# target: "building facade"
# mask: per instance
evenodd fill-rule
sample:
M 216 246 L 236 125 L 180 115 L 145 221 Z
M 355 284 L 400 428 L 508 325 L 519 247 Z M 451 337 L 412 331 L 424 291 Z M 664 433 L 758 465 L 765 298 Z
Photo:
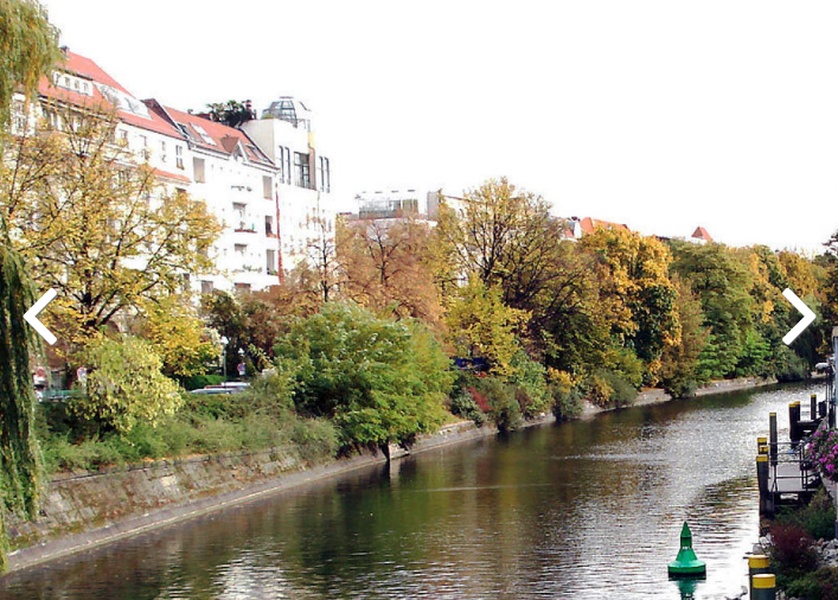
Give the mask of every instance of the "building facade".
M 12 133 L 30 131 L 40 118 L 47 118 L 60 130 L 58 105 L 81 108 L 113 106 L 118 118 L 115 142 L 130 150 L 137 164 L 148 163 L 160 183 L 169 191 L 181 190 L 206 203 L 209 210 L 224 227 L 212 251 L 213 273 L 204 275 L 183 274 L 194 291 L 207 293 L 215 289 L 257 291 L 281 282 L 284 272 L 315 256 L 314 246 L 334 243 L 335 207 L 331 190 L 331 164 L 328 157 L 315 148 L 311 114 L 300 101 L 283 96 L 265 111 L 262 119 L 254 119 L 236 128 L 168 106 L 155 99 L 140 100 L 91 60 L 65 49 L 65 62 L 56 69 L 51 81 L 42 80 L 36 110 L 28 110 L 21 95 L 13 100 Z

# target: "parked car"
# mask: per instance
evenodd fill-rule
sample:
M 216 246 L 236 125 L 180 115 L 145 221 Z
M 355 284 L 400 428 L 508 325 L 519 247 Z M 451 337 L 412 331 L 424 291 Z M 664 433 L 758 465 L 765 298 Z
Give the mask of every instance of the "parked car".
M 200 395 L 215 394 L 231 394 L 243 392 L 250 387 L 250 384 L 245 382 L 225 382 L 221 384 L 211 385 L 206 386 L 203 388 L 189 391 L 192 394 Z

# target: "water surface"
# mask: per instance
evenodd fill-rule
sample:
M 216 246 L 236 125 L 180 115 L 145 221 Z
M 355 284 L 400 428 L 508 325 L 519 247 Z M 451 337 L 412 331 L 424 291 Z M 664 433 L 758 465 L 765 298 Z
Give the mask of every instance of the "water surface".
M 52 563 L 0 579 L 1 598 L 123 599 L 396 598 L 513 598 L 600 599 L 681 598 L 676 585 L 667 579 L 666 564 L 676 556 L 682 522 L 690 522 L 697 555 L 708 564 L 708 578 L 697 587 L 695 597 L 720 599 L 738 593 L 746 582 L 744 557 L 758 537 L 755 461 L 756 437 L 767 433 L 769 411 L 779 412 L 781 429 L 787 425 L 787 403 L 808 398 L 810 391 L 822 392 L 822 386 L 796 386 L 713 396 L 598 415 L 590 420 L 538 428 L 425 453 L 385 466 L 367 468 Z

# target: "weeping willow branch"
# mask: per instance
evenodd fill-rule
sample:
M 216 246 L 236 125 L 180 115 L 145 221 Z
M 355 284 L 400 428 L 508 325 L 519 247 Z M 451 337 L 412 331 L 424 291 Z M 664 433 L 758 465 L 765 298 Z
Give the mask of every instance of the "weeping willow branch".
M 0 242 L 0 495 L 3 505 L 0 515 L 0 570 L 5 571 L 7 566 L 6 560 L 7 540 L 2 514 L 7 511 L 25 515 L 32 519 L 38 509 L 39 455 L 33 430 L 34 414 L 34 394 L 30 370 L 30 344 L 33 340 L 22 316 L 34 302 L 34 289 L 21 257 L 6 244 Z

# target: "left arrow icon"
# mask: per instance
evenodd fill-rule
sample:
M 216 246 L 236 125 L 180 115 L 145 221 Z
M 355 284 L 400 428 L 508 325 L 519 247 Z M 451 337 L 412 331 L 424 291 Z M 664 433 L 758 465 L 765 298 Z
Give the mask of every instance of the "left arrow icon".
M 57 292 L 53 289 L 49 289 L 24 315 L 24 319 L 52 346 L 57 340 L 56 336 L 45 327 L 37 318 L 40 312 L 57 296 Z

